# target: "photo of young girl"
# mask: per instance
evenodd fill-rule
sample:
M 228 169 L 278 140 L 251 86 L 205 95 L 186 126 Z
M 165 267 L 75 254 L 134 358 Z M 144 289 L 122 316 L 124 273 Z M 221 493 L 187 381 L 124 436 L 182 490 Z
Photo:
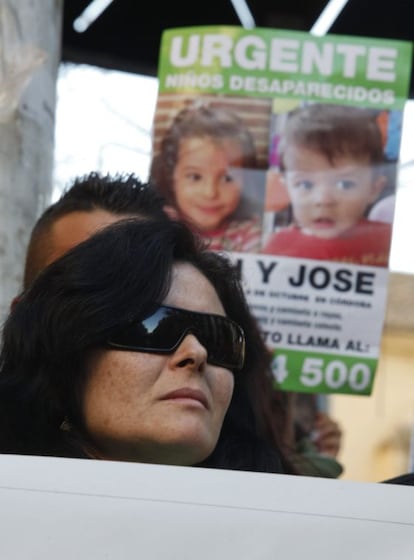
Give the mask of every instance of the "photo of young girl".
M 370 213 L 375 204 L 386 194 L 390 197 L 390 169 L 395 169 L 395 160 L 391 166 L 384 153 L 386 141 L 386 114 L 359 107 L 315 103 L 299 107 L 289 112 L 277 146 L 277 156 L 279 169 L 278 180 L 272 179 L 273 184 L 283 185 L 290 205 L 285 208 L 285 215 L 291 215 L 292 222 L 276 229 L 268 238 L 263 249 L 264 253 L 270 254 L 387 267 L 391 243 L 392 221 L 388 210 L 388 219 L 375 219 L 376 214 Z
M 255 138 L 239 114 L 224 107 L 215 106 L 203 99 L 198 99 L 181 109 L 176 115 L 161 139 L 158 153 L 154 156 L 149 177 L 165 199 L 172 214 L 186 222 L 209 243 L 210 249 L 240 252 L 258 252 L 261 246 L 264 199 L 264 172 L 259 169 Z

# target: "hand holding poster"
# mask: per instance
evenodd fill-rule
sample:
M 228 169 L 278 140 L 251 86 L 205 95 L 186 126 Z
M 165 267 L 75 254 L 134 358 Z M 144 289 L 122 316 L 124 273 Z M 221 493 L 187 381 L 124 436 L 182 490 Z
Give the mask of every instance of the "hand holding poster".
M 157 185 L 164 190 L 172 211 L 208 240 L 212 249 L 229 251 L 243 277 L 247 298 L 260 324 L 268 346 L 274 350 L 273 370 L 278 387 L 290 391 L 317 393 L 345 393 L 367 395 L 372 391 L 385 313 L 394 198 L 403 109 L 408 87 L 411 58 L 411 43 L 341 36 L 316 37 L 294 31 L 216 26 L 174 29 L 164 32 L 160 51 L 159 92 L 154 125 L 154 158 L 151 175 Z M 204 112 L 205 118 L 195 119 L 195 113 Z

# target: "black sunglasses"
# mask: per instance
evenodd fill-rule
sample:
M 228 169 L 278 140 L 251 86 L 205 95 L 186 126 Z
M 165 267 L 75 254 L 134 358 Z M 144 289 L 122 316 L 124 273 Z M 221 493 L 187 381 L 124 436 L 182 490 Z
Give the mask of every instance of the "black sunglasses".
M 184 309 L 161 305 L 156 311 L 149 316 L 131 323 L 119 330 L 108 339 L 107 345 L 112 348 L 142 352 L 166 354 L 174 352 L 187 334 L 192 333 L 206 349 L 208 354 L 207 361 L 212 364 L 232 370 L 242 369 L 244 362 L 245 341 L 243 329 L 236 323 L 226 317 L 215 314 L 200 313 Z

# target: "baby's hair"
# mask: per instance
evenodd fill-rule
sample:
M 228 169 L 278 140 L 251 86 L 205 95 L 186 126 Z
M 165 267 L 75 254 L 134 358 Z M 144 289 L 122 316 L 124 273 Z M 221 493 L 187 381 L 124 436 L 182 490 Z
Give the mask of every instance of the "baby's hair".
M 232 111 L 205 103 L 197 102 L 180 111 L 175 117 L 170 127 L 165 134 L 161 142 L 159 153 L 153 160 L 150 173 L 151 179 L 157 187 L 162 195 L 168 201 L 174 203 L 173 182 L 173 175 L 178 159 L 180 143 L 184 138 L 202 137 L 212 139 L 218 142 L 229 139 L 239 144 L 242 152 L 242 164 L 244 168 L 256 169 L 258 165 L 254 139 L 248 127 L 238 115 Z
M 280 166 L 281 170 L 285 170 L 284 156 L 292 145 L 303 147 L 320 152 L 333 164 L 336 158 L 343 156 L 350 156 L 358 160 L 368 157 L 372 165 L 381 165 L 384 161 L 382 136 L 376 117 L 376 113 L 369 109 L 357 107 L 325 104 L 311 104 L 294 110 L 289 115 L 279 145 Z

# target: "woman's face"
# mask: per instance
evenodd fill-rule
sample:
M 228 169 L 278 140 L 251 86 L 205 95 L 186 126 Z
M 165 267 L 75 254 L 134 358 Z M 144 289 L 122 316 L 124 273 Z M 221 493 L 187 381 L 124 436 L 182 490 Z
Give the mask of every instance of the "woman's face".
M 214 230 L 221 226 L 233 213 L 237 208 L 241 198 L 243 156 L 241 148 L 238 142 L 230 139 L 218 142 L 207 137 L 192 137 L 181 139 L 177 162 L 173 175 L 174 193 L 177 207 L 181 215 L 201 231 L 206 232 Z
M 91 358 L 83 402 L 83 411 L 87 430 L 104 458 L 109 459 L 168 464 L 192 465 L 205 459 L 213 450 L 217 442 L 225 415 L 231 399 L 234 384 L 233 375 L 229 370 L 208 363 L 206 350 L 194 335 L 188 334 L 172 354 L 165 355 L 132 351 L 100 350 Z M 174 268 L 172 285 L 164 304 L 196 311 L 225 315 L 223 307 L 213 286 L 194 266 L 184 263 L 177 263 Z

